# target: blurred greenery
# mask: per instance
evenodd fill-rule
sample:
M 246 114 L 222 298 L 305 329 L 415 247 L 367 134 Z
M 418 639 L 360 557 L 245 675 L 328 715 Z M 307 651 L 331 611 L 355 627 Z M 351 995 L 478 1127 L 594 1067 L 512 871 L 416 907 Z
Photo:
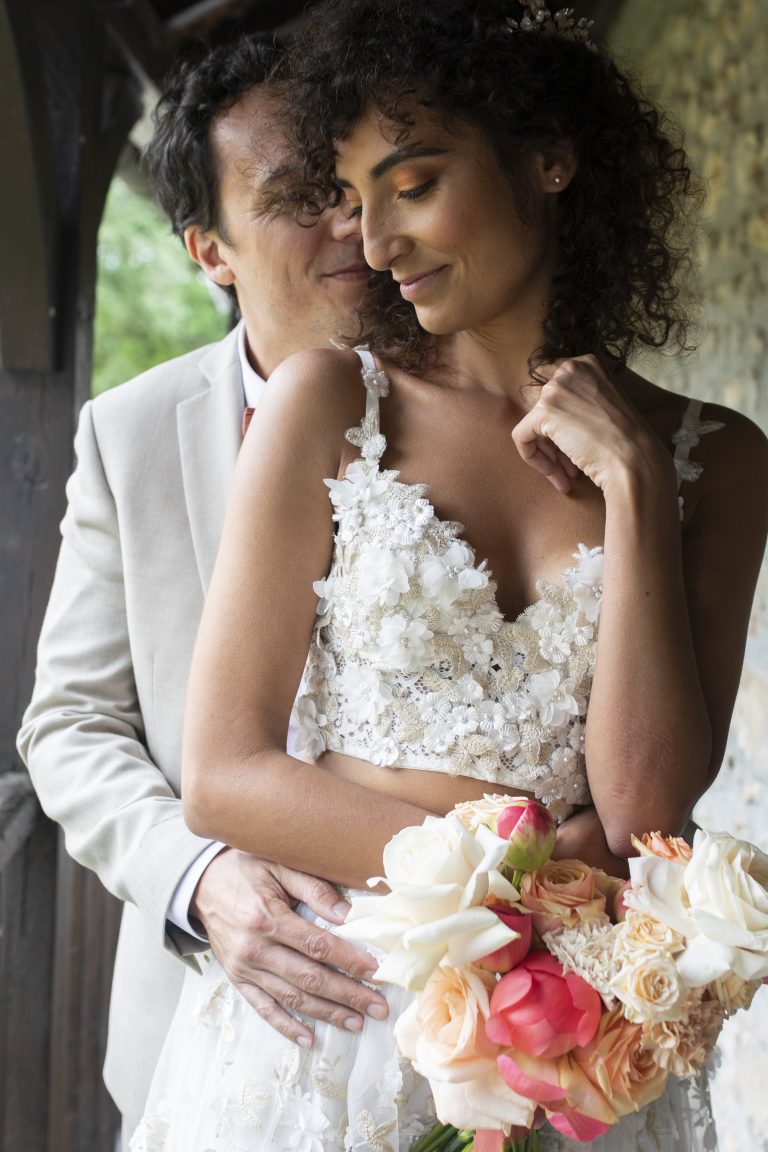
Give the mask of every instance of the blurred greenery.
M 231 325 L 228 299 L 219 291 L 216 299 L 208 281 L 188 256 L 179 240 L 171 234 L 168 222 L 153 202 L 134 192 L 119 176 L 112 181 L 99 233 L 92 392 L 93 396 L 129 379 L 152 366 L 224 336 Z

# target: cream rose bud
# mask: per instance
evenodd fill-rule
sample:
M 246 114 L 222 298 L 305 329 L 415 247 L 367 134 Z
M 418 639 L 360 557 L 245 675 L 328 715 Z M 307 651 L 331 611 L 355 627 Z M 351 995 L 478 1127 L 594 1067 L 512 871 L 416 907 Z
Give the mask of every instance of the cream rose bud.
M 733 972 L 744 980 L 760 980 L 768 976 L 768 856 L 754 846 L 731 836 L 697 830 L 694 840 L 693 854 L 684 871 L 684 887 L 690 907 L 690 914 L 699 932 L 679 961 L 681 971 L 691 984 L 702 985 Z
M 633 960 L 627 960 L 611 983 L 610 989 L 625 1006 L 625 1014 L 629 1020 L 639 1023 L 682 1019 L 686 1013 L 686 1000 L 689 990 L 687 985 L 681 980 L 675 961 L 665 953 L 643 953 Z

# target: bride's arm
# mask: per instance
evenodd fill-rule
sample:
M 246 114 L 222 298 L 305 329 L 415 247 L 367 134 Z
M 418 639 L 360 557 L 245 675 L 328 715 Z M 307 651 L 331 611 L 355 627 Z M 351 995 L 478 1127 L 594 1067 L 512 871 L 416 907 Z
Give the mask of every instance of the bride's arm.
M 333 542 L 330 500 L 323 479 L 339 474 L 345 429 L 359 422 L 366 402 L 356 355 L 327 351 L 295 355 L 274 373 L 240 453 L 218 557 L 201 623 L 190 676 L 184 735 L 182 790 L 185 816 L 193 831 L 269 859 L 352 887 L 381 872 L 383 847 L 400 828 L 423 822 L 426 810 L 335 776 L 284 752 L 289 718 L 311 640 L 317 600 L 311 584 L 328 574 Z
M 554 443 L 602 488 L 606 504 L 605 565 L 598 651 L 586 730 L 586 758 L 592 796 L 612 854 L 631 855 L 630 834 L 656 829 L 675 834 L 682 829 L 695 802 L 713 780 L 721 762 L 741 668 L 750 608 L 766 535 L 768 458 L 765 438 L 750 422 L 734 413 L 720 414 L 727 427 L 704 439 L 696 457 L 705 464 L 703 478 L 686 489 L 696 507 L 681 540 L 675 477 L 669 452 L 608 383 L 591 357 L 571 362 L 555 381 L 542 389 L 541 400 L 516 430 L 515 439 L 524 457 L 533 458 L 539 435 Z M 564 471 L 554 479 L 566 491 L 570 479 Z M 548 472 L 558 461 L 539 461 Z

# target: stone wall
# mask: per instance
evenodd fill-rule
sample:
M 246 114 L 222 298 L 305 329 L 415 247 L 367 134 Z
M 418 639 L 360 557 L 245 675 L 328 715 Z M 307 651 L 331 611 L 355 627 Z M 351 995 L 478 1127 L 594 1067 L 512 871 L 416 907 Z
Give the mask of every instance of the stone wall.
M 611 33 L 612 48 L 683 126 L 689 155 L 708 183 L 705 226 L 698 244 L 703 304 L 697 353 L 689 359 L 645 359 L 640 369 L 664 386 L 742 410 L 768 432 L 768 81 L 768 4 L 757 0 L 626 0 Z M 742 684 L 737 702 L 726 761 L 717 782 L 698 805 L 696 815 L 701 825 L 746 837 L 768 852 L 768 786 L 765 772 L 768 743 L 768 567 L 764 564 L 752 619 Z M 721 1152 L 768 1151 L 768 988 L 763 988 L 751 1011 L 726 1023 L 720 1044 L 720 1065 L 712 1085 Z

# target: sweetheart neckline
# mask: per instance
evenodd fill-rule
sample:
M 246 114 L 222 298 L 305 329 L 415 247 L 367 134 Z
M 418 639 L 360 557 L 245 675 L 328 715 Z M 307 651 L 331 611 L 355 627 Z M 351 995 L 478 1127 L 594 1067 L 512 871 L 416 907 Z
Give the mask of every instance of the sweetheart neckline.
M 428 482 L 404 481 L 399 479 L 400 469 L 382 469 L 380 461 L 386 449 L 386 437 L 378 430 L 376 435 L 380 442 L 381 451 L 371 459 L 364 455 L 346 465 L 343 477 L 329 483 L 339 483 L 347 480 L 349 468 L 355 463 L 362 463 L 370 471 L 374 471 L 382 478 L 404 490 L 418 489 L 422 497 L 430 494 L 431 486 Z M 487 563 L 487 559 L 470 566 L 473 571 L 486 573 L 492 586 L 490 592 L 494 607 L 500 618 L 500 628 L 515 628 L 531 610 L 547 602 L 543 595 L 524 607 L 513 619 L 501 611 L 497 595 L 498 581 L 494 578 L 492 570 L 484 567 Z M 476 562 L 477 551 L 465 533 L 465 527 L 461 522 L 444 519 L 437 515 L 434 505 L 430 499 L 431 516 L 429 521 L 451 532 L 451 539 L 464 544 L 469 548 Z M 588 556 L 604 555 L 603 545 L 589 546 L 582 542 L 577 542 L 576 551 L 570 555 L 579 562 Z M 543 586 L 566 592 L 570 590 L 565 580 L 555 581 L 540 577 L 536 582 L 537 591 Z M 361 424 L 347 430 L 347 434 L 361 432 L 365 417 Z M 574 569 L 567 568 L 560 571 L 561 578 Z

